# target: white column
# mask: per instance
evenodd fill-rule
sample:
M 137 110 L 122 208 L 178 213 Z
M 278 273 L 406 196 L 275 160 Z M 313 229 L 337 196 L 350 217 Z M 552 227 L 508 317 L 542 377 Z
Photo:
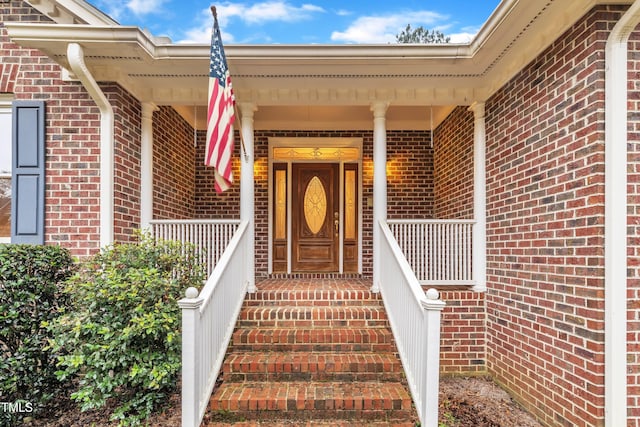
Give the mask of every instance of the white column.
M 156 105 L 146 101 L 142 106 L 141 135 L 141 155 L 140 168 L 141 172 L 140 183 L 140 225 L 141 229 L 149 229 L 151 220 L 153 219 L 153 112 L 158 109 Z
M 485 103 L 475 103 L 469 108 L 474 114 L 474 215 L 475 223 L 473 227 L 473 279 L 475 283 L 473 290 L 480 292 L 486 291 L 486 153 Z
M 373 148 L 373 253 L 373 279 L 372 292 L 379 292 L 380 286 L 380 240 L 382 237 L 378 221 L 387 219 L 387 188 L 386 165 L 387 161 L 386 154 L 386 113 L 388 106 L 388 102 L 376 102 L 370 107 L 374 117 Z
M 254 188 L 255 184 L 254 173 L 254 114 L 258 107 L 251 103 L 241 103 L 239 106 L 241 114 L 241 126 L 242 138 L 244 142 L 244 150 L 241 146 L 240 154 L 241 160 L 240 205 L 240 218 L 249 222 L 248 231 L 249 247 L 247 253 L 246 267 L 248 270 L 248 292 L 256 292 L 255 281 L 255 209 Z

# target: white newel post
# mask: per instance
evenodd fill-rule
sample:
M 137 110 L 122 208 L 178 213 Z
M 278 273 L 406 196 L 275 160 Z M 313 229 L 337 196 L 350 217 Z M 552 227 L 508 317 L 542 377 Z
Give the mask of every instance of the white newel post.
M 380 257 L 381 232 L 380 227 L 376 226 L 381 220 L 386 221 L 387 217 L 387 188 L 386 165 L 387 161 L 386 154 L 386 113 L 388 106 L 388 102 L 376 102 L 370 107 L 374 117 L 373 144 L 373 238 L 373 279 L 372 292 L 379 292 L 380 288 L 380 270 L 381 266 Z
M 153 218 L 153 112 L 158 109 L 156 105 L 152 103 L 146 102 L 142 104 L 141 131 L 141 154 L 140 167 L 141 171 L 140 184 L 140 225 L 141 229 L 150 229 L 150 222 Z
M 241 103 L 240 108 L 242 121 L 241 126 L 242 137 L 244 142 L 244 148 L 241 147 L 240 153 L 241 157 L 240 207 L 240 216 L 241 220 L 246 220 L 249 224 L 247 232 L 248 243 L 246 262 L 248 285 L 248 292 L 252 293 L 256 291 L 255 282 L 255 212 L 254 189 L 255 185 L 254 170 L 254 114 L 258 107 L 251 103 Z
M 422 395 L 427 397 L 423 399 L 424 405 L 422 409 L 424 427 L 434 427 L 438 426 L 438 412 L 439 374 L 441 313 L 446 304 L 439 299 L 439 292 L 435 289 L 431 288 L 426 293 L 426 301 L 422 302 L 424 313 L 423 321 L 425 322 L 424 329 L 422 329 L 427 331 L 423 341 L 423 353 L 425 356 L 425 361 L 424 366 L 426 367 L 425 378 L 423 385 L 425 389 L 421 391 Z
M 185 298 L 178 301 L 178 304 L 182 311 L 182 392 L 181 399 L 182 411 L 181 418 L 183 427 L 196 427 L 200 424 L 199 409 L 199 397 L 198 382 L 197 357 L 200 352 L 199 347 L 200 341 L 195 334 L 198 329 L 200 318 L 200 308 L 203 302 L 198 296 L 198 292 L 196 288 L 191 287 L 186 290 Z
M 485 103 L 475 103 L 469 108 L 474 114 L 474 215 L 475 223 L 473 227 L 473 257 L 472 264 L 474 285 L 473 290 L 481 292 L 486 291 L 486 153 Z

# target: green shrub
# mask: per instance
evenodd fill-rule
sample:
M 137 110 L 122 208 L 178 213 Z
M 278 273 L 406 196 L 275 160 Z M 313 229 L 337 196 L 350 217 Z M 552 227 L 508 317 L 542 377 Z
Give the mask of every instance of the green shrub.
M 51 326 L 56 335 L 51 347 L 61 354 L 58 365 L 60 379 L 78 376 L 78 387 L 71 397 L 80 403 L 83 411 L 102 407 L 108 402 L 115 405 L 110 420 L 120 420 L 120 425 L 135 425 L 149 416 L 176 387 L 181 364 L 180 310 L 177 303 L 188 286 L 201 286 L 204 275 L 201 267 L 194 259 L 193 249 L 187 249 L 175 241 L 156 243 L 148 236 L 140 236 L 140 243 L 113 245 L 85 263 L 80 272 L 70 279 L 67 293 L 72 302 L 72 308 Z
M 22 416 L 35 414 L 41 410 L 62 387 L 55 374 L 55 356 L 46 348 L 50 335 L 45 325 L 57 316 L 60 310 L 64 309 L 68 302 L 62 291 L 64 282 L 72 273 L 73 261 L 68 251 L 56 246 L 14 245 L 0 244 L 0 401 L 15 405 L 12 411 L 0 407 L 0 423 L 7 425 L 15 425 Z

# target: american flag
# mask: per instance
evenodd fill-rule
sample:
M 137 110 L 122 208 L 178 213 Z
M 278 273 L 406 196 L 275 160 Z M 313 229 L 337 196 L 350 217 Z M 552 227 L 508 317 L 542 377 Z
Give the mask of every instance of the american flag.
M 217 17 L 214 12 L 214 20 L 211 41 L 208 100 L 207 133 L 205 165 L 214 167 L 215 179 L 215 187 L 217 192 L 222 192 L 229 188 L 234 180 L 231 166 L 231 160 L 234 148 L 233 124 L 235 120 L 234 107 L 235 101 L 228 67 L 221 39 Z

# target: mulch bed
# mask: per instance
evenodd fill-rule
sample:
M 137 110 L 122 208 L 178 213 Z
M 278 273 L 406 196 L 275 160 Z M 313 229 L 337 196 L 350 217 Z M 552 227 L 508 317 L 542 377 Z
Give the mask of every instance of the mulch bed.
M 483 377 L 446 377 L 441 379 L 439 399 L 440 403 L 439 424 L 443 427 L 542 427 L 536 420 L 511 399 L 509 395 L 491 380 Z M 76 404 L 68 400 L 59 400 L 56 410 L 38 419 L 27 420 L 23 425 L 27 427 L 113 427 L 118 423 L 108 422 L 108 410 L 85 412 L 80 412 Z M 153 427 L 180 427 L 180 399 L 179 394 L 171 396 L 167 407 L 151 417 L 146 425 Z

